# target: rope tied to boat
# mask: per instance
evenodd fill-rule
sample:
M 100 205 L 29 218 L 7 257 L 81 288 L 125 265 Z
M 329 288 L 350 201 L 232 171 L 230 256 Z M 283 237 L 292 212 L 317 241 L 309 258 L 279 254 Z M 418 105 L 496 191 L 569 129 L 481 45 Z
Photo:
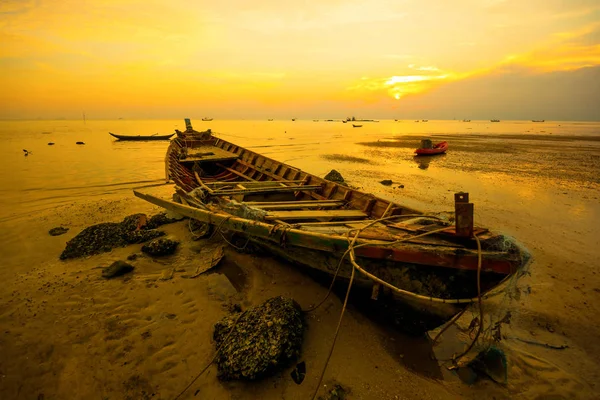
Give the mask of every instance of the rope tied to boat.
M 363 227 L 357 229 L 352 239 L 350 239 L 350 233 L 355 230 L 347 231 L 348 247 L 345 253 L 341 257 L 333 279 L 328 292 L 324 299 L 316 306 L 308 311 L 313 311 L 321 305 L 329 295 L 339 271 L 344 258 L 349 254 L 352 267 L 352 273 L 336 329 L 331 347 L 314 392 L 312 398 L 314 400 L 318 393 L 326 370 L 334 350 L 335 345 L 346 309 L 349 296 L 354 280 L 356 269 L 372 280 L 385 286 L 402 295 L 407 295 L 421 299 L 445 302 L 446 299 L 437 299 L 432 297 L 424 296 L 404 290 L 400 289 L 385 281 L 369 273 L 359 266 L 355 258 L 355 248 L 361 247 L 369 244 L 367 243 L 355 245 L 359 235 L 365 229 L 382 220 L 387 220 L 396 218 L 399 216 L 392 216 L 379 219 L 372 222 Z M 482 252 L 480 240 L 475 234 L 473 237 L 477 242 L 478 258 L 477 289 L 478 293 L 477 299 L 479 303 L 480 317 L 479 329 L 475 337 L 467 349 L 458 356 L 453 357 L 452 360 L 456 363 L 471 350 L 483 330 L 483 311 L 480 280 L 480 276 L 482 263 Z M 447 228 L 433 230 L 419 235 L 401 239 L 389 244 L 394 244 L 407 241 L 418 237 L 422 237 L 446 230 Z M 431 217 L 438 218 L 434 216 L 422 216 L 425 218 Z

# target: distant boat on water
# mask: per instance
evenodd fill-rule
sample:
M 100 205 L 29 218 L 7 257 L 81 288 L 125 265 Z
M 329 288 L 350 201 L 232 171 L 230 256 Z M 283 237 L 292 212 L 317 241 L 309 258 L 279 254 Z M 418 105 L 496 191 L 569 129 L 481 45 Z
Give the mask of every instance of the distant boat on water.
M 363 126 L 361 125 L 353 124 L 351 125 L 355 128 L 359 128 Z
M 489 121 L 493 122 L 500 122 L 500 120 L 496 119 L 493 119 Z
M 124 135 L 120 135 L 109 132 L 110 135 L 118 139 L 118 140 L 129 141 L 139 141 L 162 140 L 168 140 L 175 134 L 159 135 L 157 134 L 145 136 L 140 135 L 132 136 Z
M 420 121 L 422 122 L 428 122 L 428 120 L 427 119 L 423 119 L 423 120 Z
M 471 120 L 469 119 L 466 119 L 462 120 L 462 122 L 471 122 Z
M 202 121 L 213 121 L 213 118 L 209 118 L 205 117 L 206 118 L 202 118 Z
M 532 120 L 532 122 L 541 123 L 541 122 L 545 122 L 545 120 Z
M 293 118 L 290 120 L 295 121 L 296 121 L 296 118 Z

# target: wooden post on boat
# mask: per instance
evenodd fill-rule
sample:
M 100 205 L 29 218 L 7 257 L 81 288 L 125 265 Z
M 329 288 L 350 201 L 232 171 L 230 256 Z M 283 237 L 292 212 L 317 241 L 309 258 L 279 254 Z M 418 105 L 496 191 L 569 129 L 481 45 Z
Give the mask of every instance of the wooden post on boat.
M 193 126 L 192 128 L 191 120 L 188 118 L 186 118 L 184 119 L 186 127 L 186 131 L 189 132 L 193 131 Z
M 474 217 L 474 208 L 473 203 L 469 203 L 469 194 L 461 192 L 459 193 L 455 193 L 455 228 L 457 236 L 466 237 L 472 237 L 473 233 Z

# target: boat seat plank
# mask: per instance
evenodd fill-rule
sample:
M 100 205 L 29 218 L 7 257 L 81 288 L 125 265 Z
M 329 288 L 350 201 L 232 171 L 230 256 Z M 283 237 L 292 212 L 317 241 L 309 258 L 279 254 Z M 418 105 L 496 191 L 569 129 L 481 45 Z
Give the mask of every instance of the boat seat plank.
M 324 204 L 331 204 L 342 205 L 346 203 L 342 200 L 301 200 L 299 201 L 264 201 L 266 202 L 259 201 L 255 201 L 245 202 L 246 205 L 253 206 L 274 205 L 283 205 L 287 204 L 298 205 L 303 205 L 301 204 L 310 205 L 315 203 Z
M 334 203 L 330 202 L 328 203 L 324 203 L 316 201 L 300 204 L 293 204 L 293 202 L 284 203 L 278 204 L 255 204 L 251 207 L 259 208 L 265 210 L 295 210 L 315 208 L 333 208 L 338 207 L 344 204 L 343 202 L 338 202 Z
M 303 182 L 302 180 L 288 181 L 270 181 L 266 180 L 264 181 L 239 181 L 237 182 L 242 183 L 246 186 L 254 187 L 255 186 L 281 186 L 280 183 L 291 183 L 298 184 Z M 208 186 L 214 186 L 214 187 L 231 185 L 233 183 L 230 181 L 215 181 L 211 182 L 204 182 Z
M 313 191 L 322 189 L 320 185 L 303 185 L 301 186 L 290 186 L 260 187 L 244 189 L 237 189 L 215 190 L 212 191 L 211 195 L 218 196 L 245 195 L 249 194 L 264 193 L 284 192 L 307 191 Z
M 352 219 L 362 217 L 367 217 L 367 214 L 359 210 L 320 210 L 316 211 L 308 210 L 301 210 L 299 211 L 273 211 L 268 213 L 265 218 L 267 220 L 272 220 L 276 219 L 283 220 L 309 219 L 326 218 L 348 218 Z
M 211 162 L 224 161 L 235 160 L 239 158 L 237 154 L 224 150 L 214 146 L 198 146 L 200 147 L 195 147 L 182 158 L 179 159 L 179 162 L 183 163 L 190 162 Z

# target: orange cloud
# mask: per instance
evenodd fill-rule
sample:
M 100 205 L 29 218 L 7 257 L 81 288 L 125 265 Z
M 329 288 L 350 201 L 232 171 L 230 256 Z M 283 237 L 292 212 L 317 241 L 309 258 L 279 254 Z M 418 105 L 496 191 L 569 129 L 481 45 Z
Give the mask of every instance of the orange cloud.
M 418 66 L 411 63 L 402 73 L 384 77 L 363 77 L 349 85 L 348 91 L 354 95 L 361 96 L 371 100 L 383 97 L 391 97 L 397 100 L 409 95 L 415 95 L 425 93 L 444 84 L 477 76 L 497 74 L 512 68 L 523 68 L 532 72 L 541 73 L 560 71 L 568 71 L 600 65 L 600 44 L 598 40 L 600 32 L 600 23 L 594 23 L 575 31 L 558 33 L 543 45 L 536 49 L 524 54 L 514 54 L 506 56 L 499 62 L 489 67 L 460 73 L 443 70 L 433 66 Z
M 407 95 L 422 93 L 443 84 L 460 78 L 460 74 L 441 70 L 436 67 L 430 66 L 418 66 L 411 64 L 407 68 L 405 73 L 381 78 L 374 78 L 364 77 L 350 86 L 347 91 L 365 94 L 369 92 L 376 95 L 381 93 L 385 93 L 397 100 Z

